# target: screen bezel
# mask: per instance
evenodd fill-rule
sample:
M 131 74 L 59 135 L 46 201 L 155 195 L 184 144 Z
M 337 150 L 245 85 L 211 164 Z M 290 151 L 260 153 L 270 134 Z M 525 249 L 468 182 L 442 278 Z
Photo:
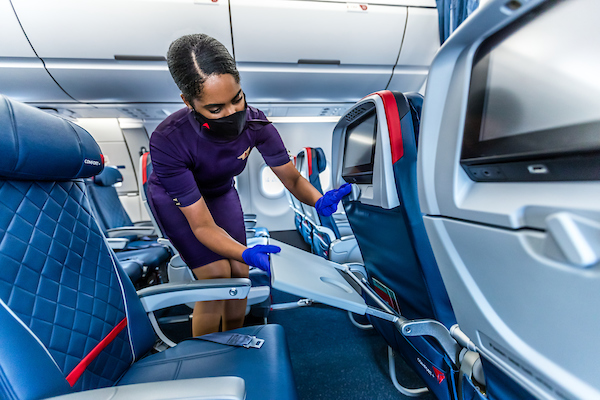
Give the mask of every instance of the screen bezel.
M 366 184 L 372 184 L 373 180 L 373 173 L 375 158 L 375 151 L 377 138 L 378 124 L 377 114 L 375 108 L 373 108 L 366 112 L 346 127 L 344 133 L 345 137 L 344 150 L 344 156 L 342 160 L 342 177 L 347 183 Z M 373 132 L 373 143 L 371 151 L 371 161 L 368 163 L 350 167 L 346 167 L 346 159 L 348 143 L 351 131 L 370 117 L 374 117 Z
M 580 180 L 591 180 L 600 179 L 596 162 L 590 162 L 590 155 L 600 154 L 600 140 L 594 139 L 600 131 L 600 121 L 541 130 L 510 136 L 487 140 L 480 140 L 482 119 L 483 119 L 490 58 L 490 53 L 507 37 L 554 5 L 556 2 L 549 2 L 539 7 L 485 40 L 474 54 L 466 111 L 461 156 L 461 165 L 473 180 L 480 181 Z M 583 173 L 570 176 L 560 173 L 553 173 L 558 169 L 549 167 L 556 161 L 568 158 L 579 161 Z M 548 174 L 540 175 L 527 172 L 528 163 L 542 162 L 547 165 Z M 497 172 L 484 176 L 472 173 L 470 166 L 493 166 Z M 518 165 L 522 165 L 524 169 L 514 168 Z M 573 135 L 574 130 L 578 131 L 579 135 Z

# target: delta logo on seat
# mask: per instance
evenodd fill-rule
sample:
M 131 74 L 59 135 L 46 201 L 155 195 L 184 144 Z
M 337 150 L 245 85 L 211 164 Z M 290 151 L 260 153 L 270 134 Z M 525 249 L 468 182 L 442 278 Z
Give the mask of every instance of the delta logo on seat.
M 433 378 L 437 380 L 438 384 L 440 384 L 444 381 L 445 377 L 445 374 L 434 366 L 432 365 L 433 372 L 423 361 L 422 361 L 420 357 L 417 357 L 417 361 L 429 375 Z

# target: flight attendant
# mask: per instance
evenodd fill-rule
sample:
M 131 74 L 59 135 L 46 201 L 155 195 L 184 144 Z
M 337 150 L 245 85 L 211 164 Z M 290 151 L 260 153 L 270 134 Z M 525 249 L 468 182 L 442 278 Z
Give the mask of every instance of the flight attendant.
M 268 253 L 279 252 L 280 248 L 273 245 L 246 247 L 246 236 L 241 204 L 232 179 L 245 169 L 249 153 L 255 146 L 267 164 L 290 192 L 302 202 L 315 207 L 321 215 L 332 215 L 342 197 L 350 192 L 349 184 L 328 192 L 323 196 L 296 170 L 276 129 L 258 109 L 247 105 L 235 62 L 225 47 L 214 38 L 201 34 L 182 36 L 170 45 L 167 57 L 169 71 L 181 92 L 181 97 L 186 107 L 170 115 L 156 128 L 150 139 L 150 149 L 153 171 L 149 179 L 149 203 L 162 229 L 198 279 L 248 277 L 249 264 L 269 272 Z M 192 334 L 196 336 L 218 331 L 221 324 L 223 331 L 243 326 L 246 304 L 245 300 L 197 302 L 193 311 Z

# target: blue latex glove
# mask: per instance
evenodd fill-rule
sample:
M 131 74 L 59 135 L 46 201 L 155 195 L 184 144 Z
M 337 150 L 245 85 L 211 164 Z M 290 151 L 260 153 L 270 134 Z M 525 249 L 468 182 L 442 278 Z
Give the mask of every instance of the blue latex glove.
M 256 267 L 266 272 L 270 275 L 270 270 L 269 253 L 278 253 L 282 250 L 280 247 L 273 245 L 255 245 L 255 246 L 248 248 L 242 253 L 242 257 L 245 263 L 251 266 Z
M 327 192 L 319 199 L 316 201 L 315 208 L 318 214 L 324 216 L 329 216 L 333 214 L 337 209 L 337 205 L 340 200 L 351 192 L 351 186 L 349 183 L 345 183 L 338 189 L 331 190 Z

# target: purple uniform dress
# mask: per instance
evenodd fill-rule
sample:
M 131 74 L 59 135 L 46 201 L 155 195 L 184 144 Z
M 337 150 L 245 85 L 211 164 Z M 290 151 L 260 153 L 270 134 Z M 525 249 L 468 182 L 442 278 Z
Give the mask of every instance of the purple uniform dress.
M 150 149 L 153 171 L 149 178 L 148 199 L 151 208 L 163 232 L 171 241 L 189 267 L 193 269 L 226 258 L 211 251 L 198 241 L 191 229 L 187 220 L 179 208 L 191 205 L 203 197 L 216 224 L 223 229 L 238 242 L 246 244 L 246 237 L 241 204 L 232 178 L 241 173 L 245 168 L 250 151 L 256 146 L 268 166 L 273 167 L 284 165 L 290 160 L 284 145 L 276 129 L 258 109 L 248 106 L 245 128 L 241 135 L 232 141 L 218 140 L 206 133 L 208 126 L 200 126 L 190 109 L 184 108 L 172 114 L 157 127 L 150 139 Z

